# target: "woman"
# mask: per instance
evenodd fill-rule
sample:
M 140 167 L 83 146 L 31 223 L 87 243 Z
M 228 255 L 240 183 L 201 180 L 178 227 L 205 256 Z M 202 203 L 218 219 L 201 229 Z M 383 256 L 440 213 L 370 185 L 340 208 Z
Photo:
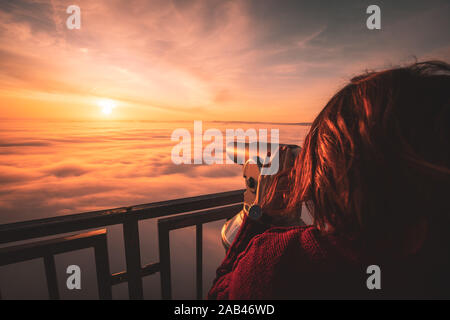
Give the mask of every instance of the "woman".
M 262 218 L 252 218 L 247 216 L 225 259 L 217 271 L 217 277 L 209 294 L 209 299 L 321 298 L 450 298 L 450 241 L 449 206 L 450 186 L 450 66 L 442 62 L 423 62 L 400 68 L 366 74 L 355 78 L 332 98 L 314 121 L 301 152 L 292 168 L 288 168 L 274 176 L 261 176 L 257 199 L 251 210 L 262 210 Z M 291 219 L 302 203 L 306 204 L 314 219 L 314 225 L 303 227 L 272 227 L 284 217 Z

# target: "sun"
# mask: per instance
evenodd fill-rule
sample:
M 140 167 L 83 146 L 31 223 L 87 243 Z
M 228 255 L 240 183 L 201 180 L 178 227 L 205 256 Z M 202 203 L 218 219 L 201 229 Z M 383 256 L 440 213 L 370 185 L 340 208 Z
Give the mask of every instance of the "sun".
M 101 109 L 102 113 L 106 115 L 110 115 L 117 104 L 114 100 L 108 99 L 102 99 L 98 101 L 98 105 Z

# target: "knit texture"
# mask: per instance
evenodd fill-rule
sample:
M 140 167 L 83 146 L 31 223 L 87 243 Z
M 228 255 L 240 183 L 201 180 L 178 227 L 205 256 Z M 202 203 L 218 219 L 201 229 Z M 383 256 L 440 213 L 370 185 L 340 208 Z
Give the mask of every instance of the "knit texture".
M 444 279 L 438 277 L 436 282 L 429 280 L 442 270 L 442 274 L 447 273 L 443 264 L 430 263 L 429 255 L 423 254 L 405 259 L 385 259 L 371 255 L 358 242 L 341 240 L 331 234 L 323 235 L 314 227 L 284 227 L 270 228 L 246 217 L 240 230 L 222 263 L 217 270 L 217 276 L 208 295 L 208 299 L 283 299 L 318 298 L 423 298 L 448 297 L 449 288 L 444 286 L 438 288 L 435 283 L 448 284 L 448 276 Z M 371 263 L 381 267 L 382 290 L 369 290 L 366 283 L 369 276 L 366 271 Z

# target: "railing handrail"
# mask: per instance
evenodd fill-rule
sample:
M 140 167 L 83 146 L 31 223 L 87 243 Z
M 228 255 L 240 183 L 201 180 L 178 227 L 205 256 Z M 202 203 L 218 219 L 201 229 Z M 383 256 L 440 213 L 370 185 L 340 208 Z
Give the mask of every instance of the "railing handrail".
M 158 219 L 158 232 L 159 250 L 161 270 L 160 276 L 161 284 L 161 293 L 162 299 L 172 299 L 171 284 L 170 242 L 169 233 L 172 230 L 180 229 L 192 226 L 196 226 L 196 283 L 197 299 L 201 299 L 203 295 L 202 286 L 203 282 L 202 277 L 202 266 L 203 254 L 202 249 L 203 231 L 203 224 L 214 221 L 230 218 L 242 209 L 242 203 L 237 204 L 232 204 L 216 208 L 208 209 L 196 212 L 188 213 L 182 215 L 163 218 Z
M 54 254 L 64 253 L 76 250 L 90 248 L 94 248 L 97 279 L 97 286 L 100 299 L 112 299 L 111 277 L 109 264 L 107 244 L 107 233 L 106 229 L 103 229 L 64 237 L 56 238 L 3 248 L 0 249 L 0 266 L 40 258 L 44 258 L 45 276 L 47 280 L 48 293 L 50 299 L 60 299 L 55 260 Z
M 177 199 L 156 202 L 131 206 L 80 213 L 40 219 L 29 220 L 4 224 L 0 225 L 0 244 L 57 234 L 94 228 L 123 223 L 127 217 L 139 220 L 153 218 L 187 212 L 207 208 L 230 204 L 235 200 L 236 203 L 242 201 L 242 195 L 245 190 L 234 190 L 231 191 Z
M 38 254 L 44 258 L 45 267 L 49 297 L 53 299 L 59 299 L 54 258 L 55 246 L 62 252 L 72 251 L 79 236 L 87 241 L 82 245 L 89 246 L 95 242 L 97 279 L 100 299 L 111 299 L 111 286 L 127 280 L 130 299 L 143 299 L 143 288 L 142 277 L 161 271 L 161 288 L 162 298 L 171 299 L 170 252 L 170 244 L 169 231 L 196 225 L 197 298 L 202 299 L 202 224 L 209 222 L 231 218 L 242 206 L 244 189 L 231 191 L 131 206 L 55 217 L 18 222 L 0 225 L 0 244 L 21 241 L 77 231 L 86 230 L 120 224 L 122 225 L 125 254 L 126 270 L 110 275 L 106 237 L 106 229 L 98 231 L 56 239 L 46 240 L 15 246 L 0 248 L 0 265 L 7 264 L 14 261 L 10 259 L 13 254 L 21 261 L 28 260 Z M 160 262 L 155 262 L 142 267 L 140 249 L 139 220 L 166 217 L 158 221 L 158 243 L 160 255 Z M 95 240 L 99 231 L 100 241 Z M 36 247 L 36 252 L 27 249 Z

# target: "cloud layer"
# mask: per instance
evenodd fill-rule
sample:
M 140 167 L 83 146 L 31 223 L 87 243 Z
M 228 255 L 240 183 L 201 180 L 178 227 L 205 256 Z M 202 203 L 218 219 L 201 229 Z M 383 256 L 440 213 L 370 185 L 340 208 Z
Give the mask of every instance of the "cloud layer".
M 175 165 L 171 159 L 171 150 L 177 143 L 170 140 L 172 130 L 185 127 L 193 134 L 192 123 L 114 122 L 44 122 L 22 121 L 1 121 L 0 138 L 0 223 L 115 207 L 243 188 L 245 183 L 241 177 L 241 167 L 237 165 Z M 213 127 L 225 132 L 225 128 L 233 129 L 254 127 L 268 128 L 273 127 L 280 128 L 281 142 L 300 143 L 308 127 L 292 125 L 221 123 L 211 123 L 204 126 L 204 130 Z
M 107 122 L 43 121 L 31 121 L 11 120 L 0 122 L 0 224 L 5 223 L 131 205 L 245 188 L 241 166 L 235 164 L 227 165 L 174 165 L 171 160 L 171 149 L 177 143 L 169 140 L 173 129 L 186 128 L 193 134 L 193 124 L 188 122 L 178 123 L 132 122 L 116 121 Z M 174 257 L 174 294 L 180 298 L 194 298 L 194 259 L 195 246 L 192 229 L 174 232 L 171 240 Z M 26 270 L 33 270 L 40 275 L 42 266 L 37 261 L 26 264 L 3 267 L 0 273 L 0 281 L 4 298 L 47 298 L 44 284 L 32 279 L 21 280 Z M 219 238 L 223 221 L 204 226 L 205 279 L 205 293 L 211 283 L 216 268 L 225 254 Z M 204 123 L 204 130 L 215 127 L 225 134 L 225 129 L 270 128 L 279 128 L 281 142 L 301 144 L 308 127 L 293 125 L 235 123 Z M 158 261 L 156 224 L 154 220 L 141 222 L 141 247 L 143 264 Z M 121 229 L 108 228 L 109 245 L 114 251 L 110 258 L 113 273 L 125 269 Z M 95 283 L 95 276 L 92 256 L 75 252 L 58 258 L 57 270 L 63 270 L 64 266 L 76 262 L 89 272 L 85 280 L 87 284 Z M 145 279 L 146 298 L 159 298 L 159 281 L 154 277 Z M 88 287 L 77 295 L 72 293 L 64 298 L 96 298 L 95 288 Z M 116 297 L 127 298 L 126 287 L 115 287 Z M 62 273 L 57 276 L 63 279 L 67 276 Z M 25 285 L 32 288 L 24 293 Z M 68 293 L 63 287 L 60 292 Z

